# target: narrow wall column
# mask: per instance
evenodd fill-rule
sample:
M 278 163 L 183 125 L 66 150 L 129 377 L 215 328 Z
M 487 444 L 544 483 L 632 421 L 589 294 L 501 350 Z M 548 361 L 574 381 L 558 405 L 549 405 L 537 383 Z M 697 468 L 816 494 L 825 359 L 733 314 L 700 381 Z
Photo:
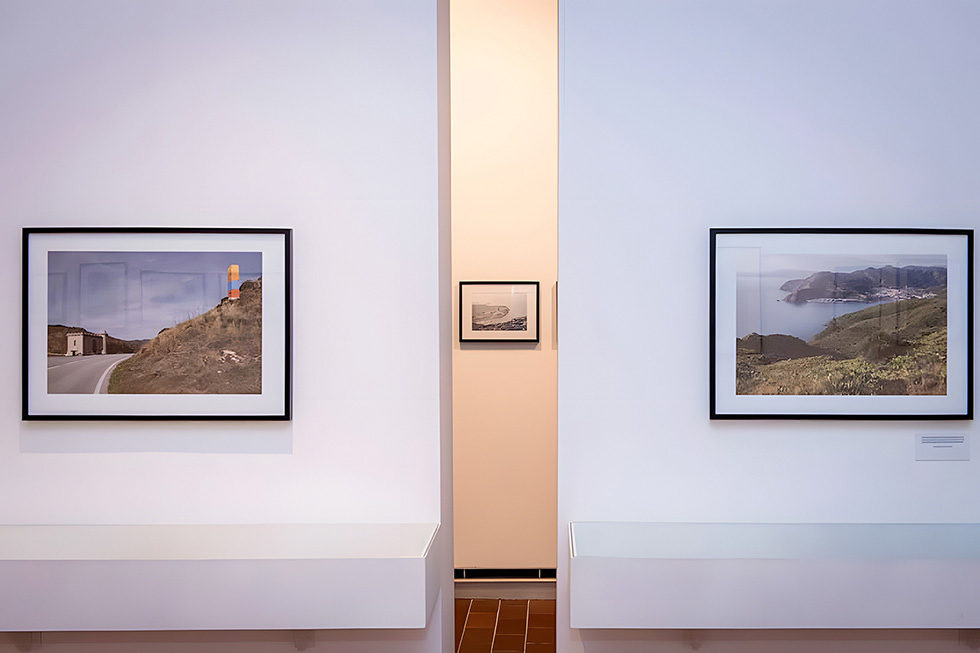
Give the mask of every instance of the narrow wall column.
M 510 568 L 556 567 L 557 435 L 557 342 L 553 318 L 557 271 L 557 0 L 470 0 L 451 4 L 453 283 L 463 280 L 539 281 L 541 298 L 540 342 L 537 346 L 502 343 L 459 345 L 457 332 L 453 359 L 455 567 Z

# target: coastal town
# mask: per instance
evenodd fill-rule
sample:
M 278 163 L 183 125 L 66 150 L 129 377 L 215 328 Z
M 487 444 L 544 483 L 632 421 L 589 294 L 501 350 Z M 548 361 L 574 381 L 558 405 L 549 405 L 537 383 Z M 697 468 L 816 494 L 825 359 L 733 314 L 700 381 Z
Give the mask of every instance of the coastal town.
M 936 297 L 935 293 L 920 289 L 906 288 L 879 288 L 863 296 L 855 297 L 819 297 L 806 300 L 807 303 L 837 304 L 842 303 L 873 303 L 894 302 L 911 299 L 926 299 Z

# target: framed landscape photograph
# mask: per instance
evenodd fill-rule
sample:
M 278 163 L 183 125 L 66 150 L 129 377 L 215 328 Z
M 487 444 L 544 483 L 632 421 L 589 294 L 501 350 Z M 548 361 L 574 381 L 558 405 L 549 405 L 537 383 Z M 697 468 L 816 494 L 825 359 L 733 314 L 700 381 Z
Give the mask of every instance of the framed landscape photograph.
M 973 419 L 973 230 L 959 229 L 711 229 L 710 346 L 710 418 L 715 419 Z
M 460 342 L 539 342 L 539 281 L 461 281 L 459 285 L 459 301 L 460 321 L 459 326 Z
M 245 419 L 290 420 L 291 409 L 291 229 L 62 228 L 24 228 L 23 233 L 23 382 L 22 417 L 26 420 L 182 419 L 187 420 Z

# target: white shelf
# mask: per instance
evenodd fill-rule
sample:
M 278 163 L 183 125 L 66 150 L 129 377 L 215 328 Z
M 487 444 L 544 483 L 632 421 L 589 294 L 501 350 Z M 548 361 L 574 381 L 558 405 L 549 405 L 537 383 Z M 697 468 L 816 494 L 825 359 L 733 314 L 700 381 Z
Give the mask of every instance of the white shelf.
M 439 535 L 438 523 L 417 524 L 134 525 L 0 525 L 0 631 L 182 630 L 424 628 L 437 596 L 439 572 L 431 552 Z
M 570 525 L 571 551 L 570 576 L 571 627 L 579 628 L 980 628 L 980 603 L 975 598 L 980 582 L 980 524 L 717 524 L 625 522 L 575 522 Z

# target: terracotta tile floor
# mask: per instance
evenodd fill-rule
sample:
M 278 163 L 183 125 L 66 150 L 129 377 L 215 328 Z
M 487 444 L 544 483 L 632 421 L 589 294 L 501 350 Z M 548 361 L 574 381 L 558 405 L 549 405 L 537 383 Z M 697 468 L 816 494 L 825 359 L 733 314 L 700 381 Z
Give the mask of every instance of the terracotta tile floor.
M 555 600 L 468 599 L 455 599 L 456 652 L 461 653 L 555 653 Z

